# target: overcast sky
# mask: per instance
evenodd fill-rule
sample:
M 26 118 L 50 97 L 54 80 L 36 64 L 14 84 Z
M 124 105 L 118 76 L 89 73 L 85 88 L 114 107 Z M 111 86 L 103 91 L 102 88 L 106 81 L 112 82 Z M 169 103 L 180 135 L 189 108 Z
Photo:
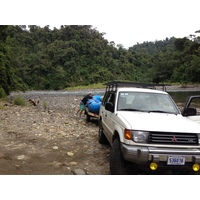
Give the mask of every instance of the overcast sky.
M 16 1 L 12 0 L 8 0 L 2 4 L 5 4 L 3 9 L 1 9 L 0 16 L 0 20 L 1 24 L 11 24 L 20 25 L 25 24 L 46 25 L 50 25 L 59 27 L 60 24 L 65 25 L 91 25 L 99 31 L 105 33 L 104 38 L 108 40 L 109 42 L 114 41 L 116 45 L 121 44 L 126 48 L 130 47 L 137 43 L 141 43 L 147 41 L 163 40 L 172 37 L 186 37 L 191 34 L 195 34 L 195 31 L 200 30 L 200 0 L 119 0 L 72 0 L 74 1 L 60 0 L 44 1 L 40 0 L 30 1 L 20 0 Z

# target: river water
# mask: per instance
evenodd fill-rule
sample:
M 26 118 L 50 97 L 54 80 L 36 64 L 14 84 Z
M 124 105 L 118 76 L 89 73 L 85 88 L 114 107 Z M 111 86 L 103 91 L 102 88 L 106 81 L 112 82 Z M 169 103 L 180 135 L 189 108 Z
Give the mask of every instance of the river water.
M 49 96 L 47 97 L 56 96 L 65 96 L 72 95 L 79 96 L 83 96 L 89 93 L 90 92 L 92 92 L 93 95 L 98 95 L 103 96 L 105 91 L 104 89 L 94 89 L 90 90 L 68 91 L 34 91 L 18 92 L 14 92 L 9 96 L 16 95 L 21 95 L 26 97 L 27 98 L 34 96 Z M 186 90 L 187 91 L 181 90 L 183 91 L 166 91 L 169 93 L 176 103 L 179 103 L 183 104 L 185 103 L 188 96 L 193 95 L 200 95 L 200 90 L 196 91 L 192 91 Z
M 174 100 L 176 103 L 182 103 L 180 104 L 184 105 L 186 101 L 188 96 L 193 95 L 200 95 L 200 91 L 170 91 L 172 92 L 168 92 Z

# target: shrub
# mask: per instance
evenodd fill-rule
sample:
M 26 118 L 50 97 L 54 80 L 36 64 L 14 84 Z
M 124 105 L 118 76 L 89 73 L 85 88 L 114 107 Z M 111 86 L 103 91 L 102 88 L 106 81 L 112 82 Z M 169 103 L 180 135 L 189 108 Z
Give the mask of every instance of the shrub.
M 4 107 L 1 103 L 0 106 L 0 110 L 4 109 Z
M 14 105 L 26 106 L 27 104 L 24 98 L 20 96 L 15 96 L 14 99 Z
M 0 98 L 5 98 L 6 96 L 6 94 L 3 88 L 1 86 L 0 89 Z
M 43 101 L 42 104 L 43 109 L 46 110 L 47 110 L 48 106 L 48 103 L 45 101 Z

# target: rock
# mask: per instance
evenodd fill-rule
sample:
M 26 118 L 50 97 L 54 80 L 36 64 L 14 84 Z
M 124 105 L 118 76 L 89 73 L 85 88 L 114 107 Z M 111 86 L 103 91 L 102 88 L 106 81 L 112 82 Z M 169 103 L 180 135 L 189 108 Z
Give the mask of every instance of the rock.
M 96 152 L 92 149 L 88 149 L 85 153 L 88 154 L 94 154 Z
M 68 157 L 69 156 L 73 156 L 75 154 L 71 152 L 67 152 Z
M 71 162 L 70 161 L 70 165 L 72 165 L 76 166 L 77 164 L 77 162 L 73 162 L 75 161 Z
M 24 155 L 20 155 L 16 157 L 18 158 L 16 159 L 20 160 L 24 160 L 26 156 Z
M 75 175 L 86 175 L 85 171 L 81 169 L 76 169 L 73 171 Z

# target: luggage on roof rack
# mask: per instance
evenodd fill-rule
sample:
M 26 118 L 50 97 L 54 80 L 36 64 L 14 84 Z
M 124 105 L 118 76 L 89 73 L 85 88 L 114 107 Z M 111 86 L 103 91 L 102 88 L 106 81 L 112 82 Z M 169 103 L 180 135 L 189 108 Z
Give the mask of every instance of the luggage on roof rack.
M 143 88 L 156 89 L 160 89 L 164 91 L 166 91 L 166 86 L 168 85 L 164 84 L 160 84 L 148 83 L 130 82 L 114 81 L 109 82 L 105 83 L 106 87 L 106 91 L 116 91 L 118 87 L 130 87 Z

